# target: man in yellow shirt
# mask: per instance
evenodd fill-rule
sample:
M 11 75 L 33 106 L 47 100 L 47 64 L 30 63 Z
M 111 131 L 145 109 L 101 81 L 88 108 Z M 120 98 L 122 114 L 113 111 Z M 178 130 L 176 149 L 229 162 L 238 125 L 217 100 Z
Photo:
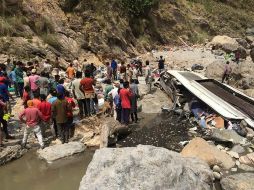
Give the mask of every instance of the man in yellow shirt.
M 75 69 L 73 68 L 73 64 L 69 64 L 71 65 L 67 68 L 66 73 L 69 79 L 73 79 L 75 75 Z

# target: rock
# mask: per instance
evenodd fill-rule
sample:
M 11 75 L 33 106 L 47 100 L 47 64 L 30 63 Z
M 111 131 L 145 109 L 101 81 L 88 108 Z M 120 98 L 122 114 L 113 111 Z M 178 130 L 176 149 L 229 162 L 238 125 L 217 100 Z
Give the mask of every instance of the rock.
M 209 166 L 212 166 L 217 165 L 225 169 L 229 169 L 233 167 L 235 164 L 233 160 L 230 156 L 223 152 L 219 150 L 214 146 L 208 144 L 204 139 L 198 137 L 191 140 L 189 144 L 185 146 L 181 153 L 183 156 L 188 157 L 194 157 L 199 158 L 207 162 Z
M 213 129 L 211 136 L 212 139 L 216 141 L 225 142 L 232 142 L 234 144 L 239 144 L 244 141 L 244 138 L 237 134 L 234 130 L 218 129 Z
M 27 151 L 26 149 L 22 149 L 20 145 L 17 145 L 13 146 L 8 146 L 2 150 L 0 152 L 0 165 L 1 165 L 5 164 L 11 161 L 19 158 L 23 156 Z
M 213 167 L 213 171 L 215 172 L 219 172 L 217 173 L 221 172 L 221 168 L 217 165 L 214 165 Z
M 206 75 L 207 78 L 211 78 L 221 80 L 223 73 L 225 65 L 225 61 L 223 60 L 217 60 L 207 66 L 205 75 Z
M 251 45 L 254 41 L 254 36 L 246 36 L 246 41 Z
M 250 133 L 249 132 L 246 136 L 246 138 L 250 141 L 253 139 L 254 135 Z
M 75 132 L 74 136 L 79 136 L 82 138 L 81 140 L 86 146 L 91 147 L 98 147 L 100 146 L 100 142 L 101 128 L 102 127 L 101 122 L 98 118 L 94 117 L 89 117 L 91 118 L 88 118 L 78 121 L 75 126 Z
M 236 166 L 240 166 L 241 165 L 239 161 L 237 160 L 236 162 Z
M 238 44 L 238 41 L 237 43 L 236 39 L 226 36 L 215 36 L 209 44 L 208 42 L 208 46 L 218 47 L 222 47 L 223 45 L 227 45 L 236 46 L 237 48 Z M 219 48 L 214 48 L 217 49 Z
M 247 40 L 239 38 L 236 39 L 236 40 L 238 43 L 239 44 L 246 49 L 250 48 L 249 47 L 249 45 L 247 41 Z
M 254 61 L 254 48 L 252 48 L 250 52 L 250 58 L 251 56 L 253 63 Z
M 221 145 L 217 145 L 216 147 L 220 150 L 222 150 L 226 148 Z
M 239 154 L 238 153 L 233 151 L 228 151 L 230 152 L 226 152 L 233 158 L 239 159 Z
M 233 172 L 237 172 L 237 168 L 231 168 L 232 173 Z
M 222 189 L 225 190 L 253 190 L 254 184 L 254 173 L 241 173 L 232 175 L 226 177 L 221 180 Z
M 221 174 L 217 172 L 213 172 L 213 175 L 215 179 L 220 180 L 221 178 Z
M 241 164 L 237 167 L 240 167 L 238 168 L 247 172 L 254 172 L 254 167 L 249 166 L 244 164 Z
M 46 148 L 42 150 L 38 150 L 37 152 L 40 158 L 44 159 L 45 160 L 49 163 L 51 163 L 57 160 L 74 155 L 75 154 L 83 152 L 85 149 L 85 145 L 79 142 L 69 142 L 69 143 L 58 145 L 54 145 Z
M 250 153 L 244 156 L 241 156 L 239 159 L 240 163 L 252 166 L 254 166 L 254 153 Z
M 210 190 L 212 187 L 212 180 L 213 176 L 211 171 L 206 163 L 200 160 L 193 158 L 183 158 L 180 154 L 163 148 L 150 146 L 140 145 L 136 147 L 118 148 L 104 148 L 96 151 L 92 160 L 80 184 L 79 190 L 93 190 L 97 189 L 106 190 L 131 189 L 168 189 L 177 190 L 181 189 Z
M 246 35 L 249 36 L 254 36 L 254 27 L 250 28 L 249 27 L 246 31 Z
M 247 150 L 249 153 L 253 153 L 253 150 L 252 149 L 248 147 Z
M 236 145 L 230 150 L 239 154 L 241 154 L 245 152 L 245 149 L 240 145 Z
M 171 102 L 167 95 L 161 91 L 157 89 L 156 90 L 153 94 L 149 94 L 145 95 L 140 102 L 138 103 L 142 105 L 142 112 L 147 113 L 161 113 L 161 108 L 166 105 L 166 106 L 170 107 L 171 103 Z

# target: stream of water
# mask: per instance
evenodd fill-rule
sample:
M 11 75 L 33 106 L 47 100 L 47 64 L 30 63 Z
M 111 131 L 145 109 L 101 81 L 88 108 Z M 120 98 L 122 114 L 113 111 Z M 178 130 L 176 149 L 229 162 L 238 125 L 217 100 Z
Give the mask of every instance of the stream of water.
M 6 165 L 0 168 L 0 189 L 3 190 L 59 190 L 78 190 L 80 181 L 85 173 L 95 151 L 86 151 L 86 152 L 68 159 L 59 161 L 53 164 L 49 165 L 44 161 L 39 159 L 35 152 L 30 152 L 26 154 L 21 158 Z

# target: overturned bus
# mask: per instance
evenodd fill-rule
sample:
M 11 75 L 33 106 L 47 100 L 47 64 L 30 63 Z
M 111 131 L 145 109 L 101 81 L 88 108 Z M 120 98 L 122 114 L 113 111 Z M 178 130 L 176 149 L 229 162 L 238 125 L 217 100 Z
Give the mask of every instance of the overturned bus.
M 212 79 L 209 79 L 197 73 L 193 72 L 183 71 L 169 70 L 161 74 L 160 79 L 160 85 L 163 90 L 169 95 L 173 102 L 173 109 L 182 108 L 187 104 L 194 101 L 192 100 L 201 101 L 200 105 L 205 105 L 206 109 L 207 110 L 203 110 L 202 107 L 197 110 L 197 116 L 205 114 L 209 114 L 213 112 L 221 117 L 230 124 L 235 123 L 239 123 L 244 120 L 249 126 L 249 127 L 254 128 L 254 99 L 247 96 L 238 90 L 228 85 L 224 84 Z M 194 113 L 195 116 L 195 112 L 190 108 Z

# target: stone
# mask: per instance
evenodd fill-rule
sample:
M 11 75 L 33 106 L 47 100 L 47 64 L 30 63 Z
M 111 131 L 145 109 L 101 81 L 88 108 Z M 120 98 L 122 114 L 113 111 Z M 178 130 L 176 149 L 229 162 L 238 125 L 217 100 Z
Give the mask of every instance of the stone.
M 230 175 L 226 177 L 221 180 L 221 185 L 223 190 L 253 190 L 254 184 L 254 173 L 238 173 L 240 174 L 236 174 Z
M 241 154 L 245 152 L 244 146 L 243 148 L 241 145 L 240 145 L 234 145 L 232 149 L 230 150 L 239 154 Z
M 251 56 L 253 63 L 254 61 L 254 48 L 252 48 L 250 52 L 250 58 Z
M 249 166 L 249 165 L 242 164 L 238 166 L 239 168 L 240 169 L 247 172 L 254 172 L 254 167 Z
M 217 172 L 213 172 L 213 175 L 215 179 L 220 180 L 221 178 L 221 174 Z
M 8 146 L 2 150 L 0 152 L 0 165 L 3 165 L 11 161 L 19 158 L 23 156 L 27 151 L 26 149 L 22 149 L 20 145 L 15 145 L 13 146 Z
M 239 44 L 243 47 L 247 49 L 249 48 L 249 44 L 248 44 L 247 40 L 239 38 L 236 39 L 236 40 L 238 43 Z
M 250 28 L 247 28 L 246 33 L 247 36 L 254 36 L 254 27 Z
M 239 161 L 237 160 L 236 162 L 236 166 L 240 166 L 241 165 Z
M 254 166 L 254 153 L 250 153 L 244 156 L 241 156 L 239 159 L 240 163 L 252 166 Z
M 253 150 L 252 149 L 248 147 L 247 150 L 249 153 L 253 153 Z
M 79 190 L 94 190 L 98 189 L 103 190 L 134 189 L 166 189 L 177 190 L 181 189 L 210 190 L 212 187 L 213 174 L 208 165 L 204 161 L 193 158 L 184 158 L 178 153 L 159 147 L 140 145 L 136 146 L 138 147 L 116 148 L 104 148 L 96 151 L 91 162 L 88 167 L 87 171 L 80 184 Z
M 219 172 L 217 173 L 221 172 L 221 168 L 217 165 L 214 165 L 213 167 L 213 171 L 215 172 Z
M 81 138 L 81 142 L 82 142 L 88 147 L 100 147 L 101 128 L 102 127 L 101 122 L 98 117 L 89 117 L 91 118 L 86 118 L 81 120 L 76 123 L 75 128 L 75 132 L 74 136 L 80 136 Z
M 254 41 L 254 36 L 246 36 L 246 41 L 250 44 L 252 44 Z
M 239 144 L 244 141 L 244 138 L 237 134 L 234 130 L 218 129 L 213 129 L 211 136 L 212 139 L 216 141 L 227 142 L 232 142 L 234 144 Z
M 230 152 L 226 152 L 233 158 L 239 159 L 239 154 L 238 153 L 233 151 L 228 151 Z
M 237 172 L 237 168 L 231 168 L 232 173 L 233 172 Z
M 37 152 L 40 158 L 44 159 L 45 160 L 49 163 L 51 163 L 57 160 L 67 157 L 71 156 L 78 153 L 84 152 L 85 148 L 84 144 L 79 142 L 69 142 L 69 143 L 57 145 L 52 145 L 54 146 L 47 147 L 42 150 L 38 150 Z
M 218 144 L 216 147 L 220 150 L 222 150 L 226 148 L 224 147 L 223 146 Z
M 208 165 L 212 167 L 212 166 L 217 165 L 224 169 L 228 169 L 232 168 L 235 164 L 235 163 L 231 157 L 225 153 L 219 150 L 214 146 L 208 144 L 204 139 L 198 137 L 191 140 L 189 144 L 185 146 L 181 153 L 183 156 L 188 157 L 195 157 L 205 161 L 209 164 Z

